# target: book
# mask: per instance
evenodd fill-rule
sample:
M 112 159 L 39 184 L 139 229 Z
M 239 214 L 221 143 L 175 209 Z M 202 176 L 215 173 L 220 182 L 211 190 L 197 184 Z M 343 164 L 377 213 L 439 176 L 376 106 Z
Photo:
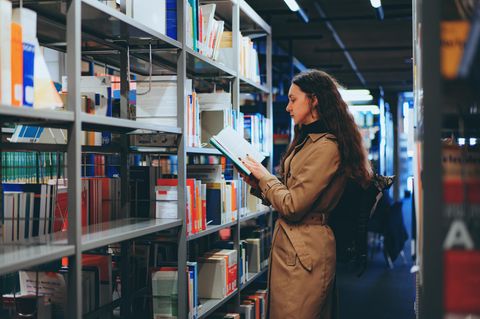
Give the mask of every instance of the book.
M 246 158 L 248 155 L 260 163 L 266 158 L 261 153 L 252 146 L 252 144 L 248 143 L 239 132 L 235 131 L 231 126 L 227 126 L 216 135 L 212 136 L 210 139 L 210 143 L 228 158 L 229 158 L 239 171 L 248 176 L 252 173 L 241 161 L 241 159 Z
M 0 104 L 11 105 L 11 33 L 11 27 L 12 5 L 10 1 L 0 0 L 0 43 L 3 43 L 0 47 Z
M 153 7 L 151 1 L 145 0 L 134 0 L 133 3 L 132 18 L 140 22 L 146 26 L 162 34 L 166 35 L 166 18 L 167 20 L 166 1 L 164 0 L 159 0 L 155 1 L 155 5 Z
M 18 23 L 12 22 L 11 25 L 11 89 L 11 98 L 12 106 L 19 107 L 23 106 L 23 53 L 22 30 L 22 26 Z
M 21 25 L 22 29 L 23 55 L 23 107 L 33 107 L 34 99 L 34 68 L 36 37 L 36 27 L 37 17 L 36 12 L 26 8 L 17 8 L 13 10 L 12 17 L 13 21 Z
M 457 20 L 455 21 L 443 21 L 441 24 L 441 71 L 443 76 L 448 79 L 453 79 L 457 77 L 458 71 L 462 58 L 465 46 L 467 41 L 470 28 L 470 23 L 465 20 Z
M 39 44 L 35 38 L 35 46 L 34 69 L 34 102 L 33 107 L 37 109 L 62 109 L 64 106 L 60 96 L 53 83 L 45 60 Z M 12 23 L 12 35 L 13 33 L 14 27 Z M 13 78 L 13 72 L 12 75 Z

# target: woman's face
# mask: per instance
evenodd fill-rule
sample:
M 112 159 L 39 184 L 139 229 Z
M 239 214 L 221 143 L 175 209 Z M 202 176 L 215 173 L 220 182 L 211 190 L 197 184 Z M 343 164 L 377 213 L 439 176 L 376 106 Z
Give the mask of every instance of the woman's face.
M 315 108 L 312 111 L 311 104 L 315 105 L 317 102 L 315 96 L 312 101 L 296 84 L 292 84 L 289 90 L 288 96 L 289 102 L 286 108 L 286 110 L 290 115 L 296 125 L 303 125 L 309 124 L 313 122 L 318 119 L 318 114 Z

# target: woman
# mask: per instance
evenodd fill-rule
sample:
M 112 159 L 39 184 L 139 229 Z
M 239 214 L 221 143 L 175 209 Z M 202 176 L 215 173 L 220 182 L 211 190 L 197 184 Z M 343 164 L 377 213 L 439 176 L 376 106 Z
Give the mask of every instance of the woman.
M 309 70 L 295 76 L 289 90 L 289 102 L 286 109 L 295 122 L 295 136 L 282 161 L 282 181 L 270 174 L 264 166 L 249 157 L 242 161 L 253 172 L 250 177 L 243 177 L 261 197 L 270 203 L 279 213 L 273 236 L 269 273 L 269 315 L 271 319 L 297 318 L 295 319 L 331 318 L 336 259 L 335 248 L 335 239 L 331 230 L 327 225 L 328 215 L 338 203 L 344 189 L 347 178 L 353 178 L 363 185 L 367 184 L 371 177 L 371 170 L 362 141 L 361 135 L 338 90 L 337 82 L 325 72 L 314 70 Z

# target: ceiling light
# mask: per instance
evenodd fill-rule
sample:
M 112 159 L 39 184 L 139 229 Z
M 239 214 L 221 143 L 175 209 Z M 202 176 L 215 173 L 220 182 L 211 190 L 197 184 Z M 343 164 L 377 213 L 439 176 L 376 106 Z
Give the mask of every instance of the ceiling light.
M 339 91 L 343 99 L 347 102 L 359 102 L 372 101 L 373 99 L 372 95 L 371 95 L 369 90 L 365 89 L 351 90 L 345 90 L 341 89 Z
M 380 112 L 379 106 L 377 105 L 349 105 L 349 110 L 352 112 L 370 112 L 374 115 L 378 115 Z
M 382 6 L 381 1 L 382 0 L 370 0 L 370 2 L 373 8 L 378 8 Z
M 285 4 L 286 3 L 290 10 L 295 12 L 299 10 L 300 8 L 296 1 L 297 0 L 284 0 Z

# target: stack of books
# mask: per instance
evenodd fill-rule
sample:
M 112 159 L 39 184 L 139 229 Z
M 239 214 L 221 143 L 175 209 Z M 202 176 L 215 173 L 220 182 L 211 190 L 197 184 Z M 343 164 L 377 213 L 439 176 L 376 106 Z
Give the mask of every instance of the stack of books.
M 58 93 L 53 84 L 36 36 L 37 18 L 36 12 L 26 8 L 16 8 L 12 10 L 12 3 L 7 0 L 0 0 L 0 43 L 2 44 L 0 48 L 0 104 L 14 107 L 45 108 L 57 109 L 63 107 L 63 103 Z

